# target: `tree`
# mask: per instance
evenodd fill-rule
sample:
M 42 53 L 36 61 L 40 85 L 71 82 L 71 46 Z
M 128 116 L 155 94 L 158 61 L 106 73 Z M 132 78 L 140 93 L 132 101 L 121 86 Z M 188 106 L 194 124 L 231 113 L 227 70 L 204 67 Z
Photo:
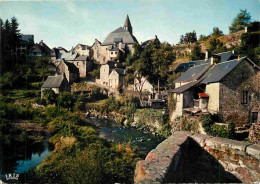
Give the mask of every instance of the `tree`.
M 209 37 L 210 36 L 200 35 L 199 40 L 200 41 L 206 41 Z
M 195 43 L 197 40 L 196 32 L 194 30 L 193 32 L 189 32 L 185 34 L 184 41 L 184 43 Z
M 62 92 L 60 93 L 59 93 L 57 101 L 57 105 L 64 108 L 67 108 L 68 110 L 73 107 L 75 100 L 73 96 L 74 95 L 72 95 L 68 92 Z
M 155 80 L 157 80 L 158 86 L 158 91 L 160 94 L 160 84 L 161 82 L 164 86 L 166 84 L 168 77 L 169 71 L 169 67 L 176 58 L 175 54 L 172 52 L 172 48 L 169 43 L 162 43 L 158 49 L 155 49 L 152 55 L 152 61 L 153 71 L 148 79 L 149 80 L 154 83 L 155 83 Z
M 250 24 L 251 20 L 251 16 L 249 12 L 247 12 L 246 8 L 245 10 L 241 10 L 240 8 L 240 13 L 238 13 L 238 15 L 234 18 L 232 23 L 230 27 L 229 26 L 230 33 L 232 33 L 242 30 L 247 26 Z
M 53 104 L 56 103 L 57 99 L 57 97 L 55 93 L 52 89 L 44 89 L 43 92 L 43 98 L 47 100 L 45 101 L 49 104 Z
M 227 51 L 227 49 L 225 45 L 219 40 L 213 37 L 209 39 L 207 43 L 207 47 L 209 51 L 209 52 L 214 53 L 218 53 Z
M 50 63 L 50 59 L 46 57 L 39 57 L 35 62 L 35 70 L 37 73 L 38 77 L 42 78 L 42 81 L 44 81 L 44 78 L 48 76 L 50 73 L 49 69 L 51 65 Z
M 179 43 L 182 44 L 184 43 L 184 36 L 182 35 L 181 34 Z
M 216 37 L 222 36 L 223 35 L 223 31 L 221 31 L 218 27 L 214 27 L 213 30 L 213 34 L 212 32 L 211 36 Z
M 203 59 L 203 53 L 201 51 L 201 47 L 199 43 L 196 43 L 194 47 L 191 52 L 191 56 L 190 57 L 192 61 L 197 60 Z

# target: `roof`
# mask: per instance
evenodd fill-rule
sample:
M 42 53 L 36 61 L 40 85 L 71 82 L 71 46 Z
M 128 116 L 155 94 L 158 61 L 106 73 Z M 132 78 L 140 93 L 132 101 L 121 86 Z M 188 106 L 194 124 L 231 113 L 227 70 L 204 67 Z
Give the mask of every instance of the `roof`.
M 70 73 L 79 73 L 79 69 L 72 63 L 65 61 L 64 60 L 64 64 L 66 64 Z
M 62 83 L 63 79 L 64 81 L 64 76 L 62 75 L 58 75 L 54 76 L 48 76 L 47 80 L 46 80 L 42 86 L 42 88 L 59 88 Z
M 197 80 L 199 81 L 194 81 L 179 87 L 171 90 L 169 90 L 169 92 L 180 93 L 181 93 L 189 89 L 199 83 L 200 83 L 201 80 Z
M 220 56 L 221 58 L 221 62 L 224 61 L 230 60 L 228 59 L 233 55 L 232 51 L 227 51 L 229 52 L 225 52 L 216 54 L 214 54 Z
M 219 64 L 214 65 L 212 69 L 211 69 L 205 74 L 204 78 L 205 79 L 200 82 L 206 84 L 220 81 L 223 78 L 231 71 L 242 61 L 246 58 L 244 57 L 239 60 L 237 59 L 229 61 L 219 63 Z
M 36 54 L 36 52 L 40 53 L 38 52 L 43 53 L 44 51 L 44 50 L 39 44 L 35 44 L 35 46 L 34 44 L 30 50 L 30 52 L 35 52 Z
M 123 68 L 123 65 L 122 64 L 115 61 L 109 61 L 108 60 L 107 65 L 109 65 L 109 68 Z
M 204 64 L 195 66 L 190 68 L 178 78 L 174 81 L 177 82 L 184 82 L 193 81 L 199 79 L 210 67 L 211 66 L 210 63 L 208 64 Z
M 83 55 L 81 55 L 77 57 L 73 60 L 78 61 L 86 61 L 88 57 L 89 56 Z
M 208 98 L 209 96 L 205 93 L 198 93 L 199 97 L 202 98 Z
M 155 38 L 148 40 L 144 41 L 141 45 L 142 48 L 144 48 L 149 44 L 155 42 L 157 39 L 158 41 L 159 42 L 160 42 L 158 38 L 157 37 L 157 35 L 155 35 Z
M 58 59 L 65 59 L 66 61 L 69 60 L 75 60 L 76 56 L 77 58 L 77 53 L 70 52 L 68 53 L 61 53 L 63 54 L 59 53 L 58 54 L 57 60 Z
M 34 35 L 24 35 L 22 34 L 20 38 L 21 41 L 23 41 L 23 43 L 32 44 L 34 44 Z
M 114 70 L 120 75 L 125 75 L 126 73 L 125 69 L 119 68 L 115 68 Z
M 120 50 L 116 47 L 109 49 L 109 51 L 116 51 Z
M 119 27 L 108 35 L 102 44 L 103 45 L 109 45 L 113 44 L 119 40 L 120 38 L 122 41 L 122 43 L 129 44 L 138 43 L 137 39 L 128 31 L 127 32 L 124 28 L 120 27 Z
M 128 15 L 127 15 L 124 25 L 124 27 L 132 27 L 131 24 L 130 20 Z

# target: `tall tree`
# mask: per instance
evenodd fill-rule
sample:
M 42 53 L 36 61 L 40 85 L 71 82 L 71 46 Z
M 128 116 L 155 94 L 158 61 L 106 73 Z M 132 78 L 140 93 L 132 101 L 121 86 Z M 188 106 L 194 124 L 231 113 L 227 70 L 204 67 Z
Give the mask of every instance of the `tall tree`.
M 189 32 L 185 34 L 184 41 L 184 43 L 193 43 L 197 42 L 197 38 L 196 33 L 194 30 L 193 32 Z
M 211 36 L 216 37 L 222 36 L 223 35 L 223 31 L 221 31 L 218 27 L 214 27 L 213 30 L 213 34 L 212 32 Z
M 199 43 L 197 42 L 191 52 L 191 57 L 190 58 L 192 61 L 197 60 L 203 59 L 203 53 L 201 51 L 201 47 Z
M 239 12 L 238 15 L 234 18 L 232 23 L 230 27 L 229 26 L 230 33 L 232 33 L 242 30 L 247 26 L 250 24 L 251 20 L 251 16 L 249 12 L 248 13 L 246 9 L 244 10 L 240 10 L 240 14 Z

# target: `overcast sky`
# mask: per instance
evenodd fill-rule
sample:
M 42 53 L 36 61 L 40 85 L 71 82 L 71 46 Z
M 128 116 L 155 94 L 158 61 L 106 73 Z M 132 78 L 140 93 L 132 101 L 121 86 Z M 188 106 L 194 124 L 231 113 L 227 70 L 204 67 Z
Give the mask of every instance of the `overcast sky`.
M 180 36 L 188 32 L 195 30 L 198 37 L 201 33 L 207 35 L 212 32 L 213 27 L 219 27 L 227 35 L 229 31 L 228 27 L 231 25 L 233 18 L 238 14 L 240 9 L 247 9 L 251 14 L 253 20 L 260 20 L 260 0 L 163 0 L 145 0 L 125 1 L 121 0 L 95 1 L 35 1 L 8 1 L 8 2 L 0 0 L 0 17 L 4 20 L 9 19 L 14 16 L 17 18 L 20 24 L 21 33 L 26 34 L 33 34 L 36 42 L 43 40 L 50 48 L 55 47 L 62 46 L 68 49 L 80 43 L 90 45 L 94 42 L 95 38 L 102 42 L 108 34 L 123 25 L 127 14 L 129 15 L 131 23 L 133 27 L 133 33 L 140 43 L 157 35 L 161 41 L 166 41 L 172 44 L 178 43 Z

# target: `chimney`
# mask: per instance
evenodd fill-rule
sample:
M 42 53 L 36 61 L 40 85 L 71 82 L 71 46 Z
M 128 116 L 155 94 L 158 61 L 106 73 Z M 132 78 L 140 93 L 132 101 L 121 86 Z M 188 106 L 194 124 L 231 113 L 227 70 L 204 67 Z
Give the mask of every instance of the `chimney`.
M 235 50 L 233 48 L 232 53 L 233 54 L 235 54 Z
M 221 62 L 221 57 L 217 55 L 212 55 L 212 58 L 211 56 L 210 61 L 211 65 L 213 65 Z
M 157 39 L 157 35 L 155 35 L 156 40 Z
M 245 29 L 245 33 L 249 32 L 248 31 L 248 27 L 246 25 Z
M 241 56 L 239 54 L 238 56 L 238 60 L 240 60 Z
M 205 55 L 205 62 L 209 57 L 209 52 L 210 51 L 206 50 Z

